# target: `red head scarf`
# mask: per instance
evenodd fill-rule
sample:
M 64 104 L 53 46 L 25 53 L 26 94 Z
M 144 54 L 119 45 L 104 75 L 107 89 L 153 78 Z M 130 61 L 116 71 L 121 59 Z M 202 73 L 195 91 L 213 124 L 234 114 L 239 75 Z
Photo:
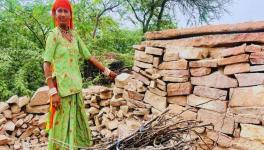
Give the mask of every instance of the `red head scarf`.
M 71 19 L 68 25 L 70 29 L 73 29 L 73 23 L 72 19 L 73 21 L 73 17 L 72 13 L 73 14 L 71 5 L 69 1 L 70 0 L 55 0 L 55 1 L 52 7 L 52 14 L 54 21 L 54 25 L 57 26 L 58 26 L 58 23 L 56 19 L 55 18 L 55 14 L 57 9 L 60 8 L 64 8 L 69 10 L 71 15 Z

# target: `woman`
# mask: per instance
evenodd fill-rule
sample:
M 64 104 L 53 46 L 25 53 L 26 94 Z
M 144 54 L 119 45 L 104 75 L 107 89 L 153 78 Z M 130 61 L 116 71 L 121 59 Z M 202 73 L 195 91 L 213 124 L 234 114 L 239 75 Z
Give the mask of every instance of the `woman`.
M 49 150 L 74 149 L 84 148 L 92 145 L 92 138 L 88 123 L 88 118 L 85 113 L 83 99 L 81 92 L 82 88 L 82 80 L 78 62 L 79 58 L 82 57 L 94 65 L 106 75 L 113 79 L 116 77 L 116 74 L 105 67 L 94 57 L 92 57 L 88 49 L 73 28 L 71 3 L 67 0 L 56 0 L 52 8 L 52 14 L 54 21 L 55 27 L 49 34 L 47 39 L 45 52 L 43 56 L 44 60 L 44 71 L 47 83 L 49 87 L 49 94 L 51 101 L 51 106 L 49 128 L 50 126 L 48 148 Z

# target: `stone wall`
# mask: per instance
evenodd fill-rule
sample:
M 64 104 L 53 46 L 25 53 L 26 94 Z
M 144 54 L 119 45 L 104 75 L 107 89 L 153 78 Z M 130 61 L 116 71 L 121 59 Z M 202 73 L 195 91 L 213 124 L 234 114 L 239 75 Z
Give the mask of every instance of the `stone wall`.
M 127 89 L 128 93 L 133 91 L 133 94 L 128 95 L 128 99 L 138 100 L 151 105 L 151 115 L 170 107 L 177 114 L 183 110 L 188 109 L 182 116 L 187 119 L 194 118 L 205 123 L 211 123 L 215 126 L 212 128 L 207 128 L 204 132 L 210 139 L 217 143 L 218 149 L 222 147 L 230 147 L 238 149 L 264 149 L 264 129 L 263 125 L 264 103 L 264 32 L 264 22 L 253 22 L 231 25 L 224 25 L 206 26 L 197 28 L 183 29 L 176 29 L 154 32 L 150 32 L 145 34 L 146 41 L 134 46 L 135 52 L 135 60 L 133 70 L 133 78 L 145 85 L 146 91 L 138 91 Z M 255 145 L 259 147 L 251 147 L 248 145 Z M 135 98 L 140 96 L 140 99 Z

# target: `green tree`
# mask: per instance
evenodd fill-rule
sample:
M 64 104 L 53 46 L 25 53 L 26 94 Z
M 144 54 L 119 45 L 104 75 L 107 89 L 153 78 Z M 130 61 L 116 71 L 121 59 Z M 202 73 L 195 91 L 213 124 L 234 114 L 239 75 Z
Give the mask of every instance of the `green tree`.
M 173 25 L 176 26 L 175 18 L 176 14 L 182 13 L 188 17 L 188 23 L 208 23 L 213 20 L 219 18 L 226 10 L 225 8 L 231 0 L 124 0 L 128 3 L 124 3 L 125 11 L 129 10 L 135 17 L 127 17 L 134 23 L 139 23 L 141 26 L 143 34 L 144 33 L 150 30 L 160 30 L 167 27 L 171 28 Z
M 44 1 L 5 0 L 0 1 L 0 100 L 5 100 L 9 97 L 15 94 L 20 96 L 25 95 L 30 95 L 38 88 L 44 85 L 44 79 L 42 67 L 43 60 L 42 60 L 41 56 L 44 51 L 46 35 L 51 29 L 51 21 L 50 11 L 52 2 L 45 3 Z M 132 67 L 133 57 L 132 45 L 139 42 L 142 35 L 139 30 L 129 30 L 121 29 L 118 22 L 114 20 L 109 13 L 116 10 L 119 6 L 119 3 L 105 0 L 94 0 L 92 1 L 81 0 L 73 2 L 74 12 L 74 21 L 76 30 L 89 48 L 93 55 L 97 56 L 106 65 L 110 63 L 109 59 L 110 55 L 115 59 L 123 60 L 126 67 Z M 89 85 L 95 83 L 102 78 L 98 70 L 94 71 L 89 68 L 87 64 L 82 63 L 82 73 L 84 76 L 85 85 Z M 92 70 L 92 73 L 86 73 Z M 110 7 L 111 9 L 104 10 Z

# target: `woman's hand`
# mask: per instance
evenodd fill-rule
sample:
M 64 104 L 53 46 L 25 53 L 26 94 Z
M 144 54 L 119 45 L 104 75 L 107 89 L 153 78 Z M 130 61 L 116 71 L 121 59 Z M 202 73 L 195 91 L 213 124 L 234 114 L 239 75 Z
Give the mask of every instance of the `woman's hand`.
M 116 73 L 103 66 L 104 65 L 100 62 L 93 56 L 94 57 L 91 57 L 88 61 L 93 64 L 102 72 L 103 72 L 103 74 L 111 78 L 111 79 L 115 79 L 117 75 Z
M 113 80 L 116 78 L 117 74 L 115 72 L 111 71 L 109 75 L 109 77 Z
M 60 98 L 58 95 L 59 94 L 54 94 L 52 97 L 52 104 L 56 109 L 61 107 L 61 103 Z

